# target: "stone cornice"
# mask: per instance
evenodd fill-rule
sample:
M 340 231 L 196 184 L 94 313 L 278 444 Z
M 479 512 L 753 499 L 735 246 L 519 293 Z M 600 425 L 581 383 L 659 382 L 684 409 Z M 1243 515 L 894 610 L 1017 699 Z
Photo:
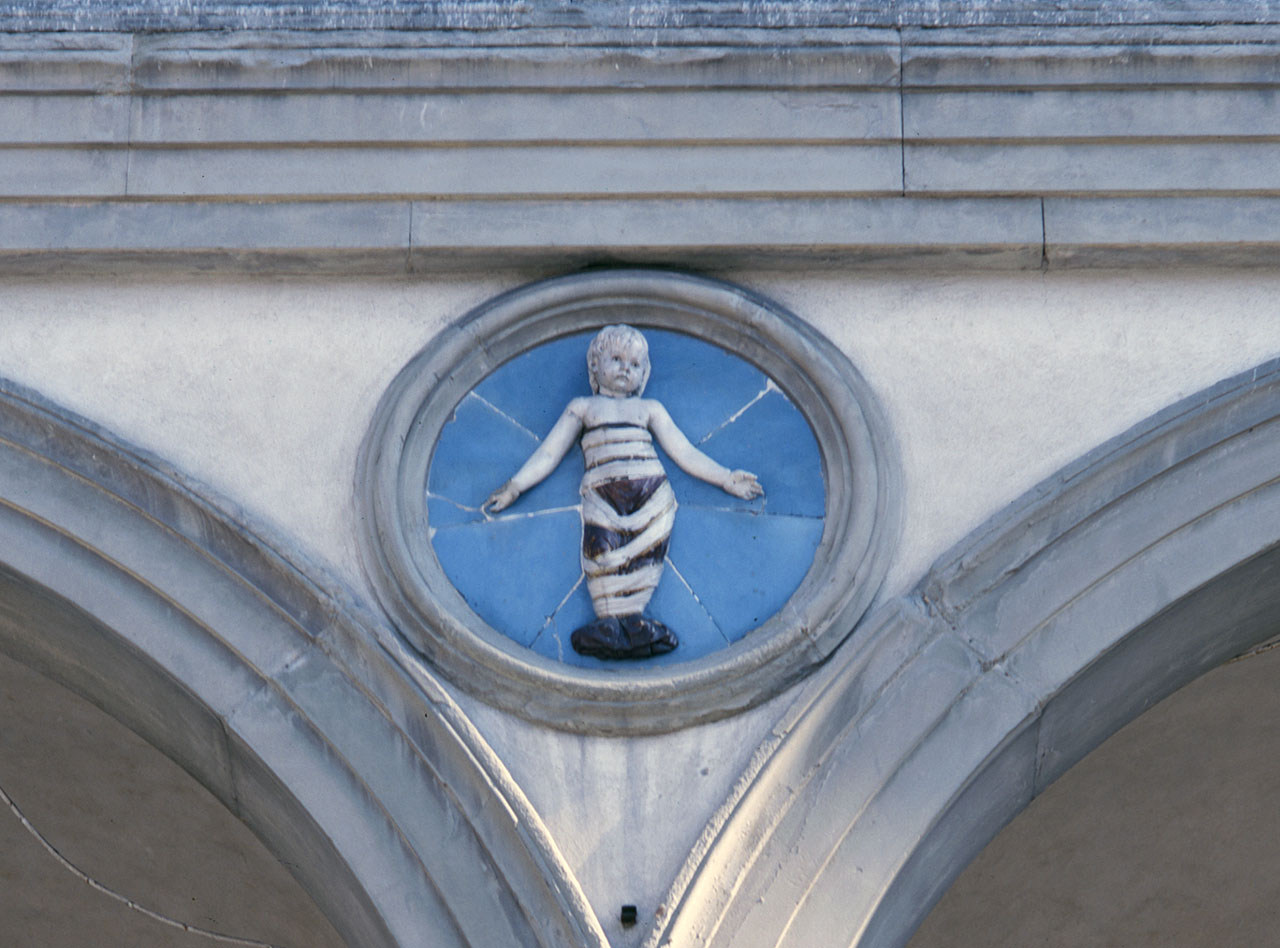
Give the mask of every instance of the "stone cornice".
M 550 28 L 581 30 L 691 29 L 698 28 L 824 29 L 851 26 L 902 27 L 1039 26 L 1194 25 L 1280 23 L 1280 6 L 1271 0 L 1187 0 L 1177 3 L 1137 0 L 1102 3 L 1082 1 L 1049 4 L 1015 0 L 845 0 L 657 0 L 623 4 L 602 0 L 527 0 L 523 2 L 476 2 L 472 0 L 313 2 L 283 4 L 261 0 L 250 2 L 175 3 L 170 0 L 125 0 L 87 5 L 73 0 L 11 0 L 0 5 L 0 29 L 18 31 L 182 31 L 212 29 L 369 29 L 493 31 Z
M 1280 246 L 1280 121 L 1272 104 L 1280 76 L 1280 25 L 817 28 L 705 27 L 614 32 L 555 26 L 502 31 L 33 32 L 0 37 L 0 272 L 137 267 L 399 272 L 501 265 L 555 269 L 602 262 L 712 267 L 777 265 L 1050 267 L 1167 263 L 1269 265 Z

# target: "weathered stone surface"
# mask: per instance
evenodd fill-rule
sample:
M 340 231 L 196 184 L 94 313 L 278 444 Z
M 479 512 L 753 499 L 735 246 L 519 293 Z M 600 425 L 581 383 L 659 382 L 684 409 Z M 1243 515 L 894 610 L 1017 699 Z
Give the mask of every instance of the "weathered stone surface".
M 129 86 L 135 37 L 128 34 L 104 33 L 0 33 L 0 87 L 7 93 L 78 91 L 101 93 L 127 93 Z
M 367 147 L 317 146 L 288 153 L 269 147 L 222 148 L 208 151 L 160 148 L 133 148 L 130 158 L 129 194 L 174 197 L 196 196 L 427 195 L 444 198 L 467 195 L 566 195 L 570 196 L 706 194 L 900 193 L 901 159 L 897 144 L 768 144 L 630 145 L 564 144 L 546 145 L 474 143 L 464 148 Z M 77 193 L 75 182 L 67 181 L 63 193 Z
M 959 264 L 1019 268 L 1145 262 L 1266 263 L 1273 244 L 1269 211 L 1187 200 L 1172 209 L 1159 201 L 1280 193 L 1275 96 L 1280 24 L 1181 27 L 1135 23 L 1155 8 L 1117 7 L 1120 26 L 953 25 L 944 29 L 822 25 L 822 5 L 666 7 L 673 28 L 607 31 L 617 12 L 604 5 L 507 8 L 441 4 L 399 11 L 405 15 L 529 16 L 530 29 L 270 31 L 55 32 L 0 35 L 0 73 L 11 93 L 0 100 L 0 199 L 32 199 L 14 208 L 3 267 L 13 273 L 117 266 L 291 269 L 314 265 L 356 272 L 611 262 L 739 266 L 805 261 L 817 265 Z M 1142 225 L 1134 194 L 1156 199 L 1151 212 L 1191 235 L 1181 243 Z M 1115 198 L 1068 214 L 1063 198 Z M 280 7 L 248 4 L 240 14 L 285 16 Z M 991 5 L 970 10 L 958 23 L 987 23 Z M 307 7 L 354 15 L 372 7 Z M 1063 224 L 1063 241 L 1047 231 L 1051 219 Z M 195 17 L 157 4 L 151 13 Z M 332 202 L 330 221 L 310 208 Z M 631 10 L 642 22 L 658 7 Z M 1092 232 L 1069 240 L 1072 226 Z
M 98 148 L 61 148 L 49 146 L 0 148 L 0 179 L 6 197 L 99 197 L 123 195 L 127 191 L 128 154 L 125 150 Z
M 696 141 L 703 142 L 896 142 L 900 132 L 899 98 L 895 90 L 742 90 L 712 89 L 440 91 L 421 92 L 277 94 L 222 92 L 136 96 L 132 139 L 136 144 L 219 143 L 451 143 L 546 142 L 566 146 L 572 143 Z M 635 161 L 618 160 L 633 170 Z
M 926 256 L 936 263 L 964 261 L 968 266 L 1039 267 L 1041 254 L 1041 215 L 1039 201 L 1016 199 L 969 199 L 939 202 L 899 198 L 835 199 L 731 199 L 685 198 L 660 200 L 596 200 L 587 215 L 561 202 L 421 202 L 414 205 L 412 266 L 425 269 L 498 251 L 529 260 L 547 259 L 548 254 L 612 255 L 622 259 L 759 263 L 791 261 L 818 264 L 837 262 L 883 265 Z M 744 247 L 740 241 L 749 233 L 751 243 Z
M 1176 194 L 1235 191 L 1243 187 L 1256 192 L 1280 192 L 1280 144 L 1269 141 L 1173 141 L 1164 143 L 1084 144 L 1065 143 L 1013 145 L 989 144 L 906 145 L 905 174 L 907 192 L 952 194 L 1001 193 L 1050 195 L 1133 194 Z
M 1244 265 L 1270 265 L 1280 257 L 1280 200 L 1273 197 L 1118 198 L 1110 200 L 1086 198 L 1050 198 L 1045 201 L 1046 254 L 1050 266 L 1089 266 L 1107 262 L 1158 263 L 1206 261 Z
M 51 145 L 56 144 L 122 144 L 128 141 L 128 123 L 129 99 L 121 95 L 72 95 L 0 96 L 0 146 L 19 144 Z
M 800 4 L 774 0 L 712 0 L 708 2 L 650 0 L 621 7 L 606 0 L 548 0 L 517 6 L 495 2 L 468 3 L 463 0 L 425 0 L 401 4 L 381 2 L 313 2 L 284 7 L 271 1 L 204 3 L 197 8 L 167 0 L 124 0 L 86 8 L 72 0 L 9 0 L 0 11 L 0 26 L 6 29 L 144 29 L 149 30 L 287 28 L 297 29 L 430 28 L 494 30 L 547 25 L 580 28 L 685 28 L 705 25 L 770 27 L 841 26 L 852 24 L 946 26 L 1021 24 L 1048 25 L 1085 25 L 1142 23 L 1279 22 L 1280 14 L 1268 0 L 1194 0 L 1174 6 L 1154 0 L 1123 0 L 1114 4 L 1081 0 L 1044 6 L 1020 0 L 986 0 L 979 2 L 907 0 L 879 3 L 868 0 L 806 0 Z
M 1004 28 L 903 29 L 902 79 L 906 89 L 938 88 L 1031 90 L 1109 85 L 1120 87 L 1175 85 L 1203 86 L 1253 84 L 1275 85 L 1280 29 L 1277 25 L 1234 25 L 1233 21 L 1224 25 L 1206 24 L 1192 28 L 1162 26 L 1058 29 Z
M 177 253 L 204 250 L 231 252 L 274 251 L 318 251 L 388 253 L 403 265 L 409 246 L 410 206 L 404 202 L 343 202 L 239 203 L 94 203 L 87 206 L 62 202 L 17 202 L 0 204 L 0 253 L 36 248 L 54 252 Z
M 972 139 L 981 135 L 1008 140 L 1101 139 L 1249 138 L 1280 135 L 1280 109 L 1276 108 L 1276 86 L 1244 89 L 1201 88 L 1197 89 L 1149 88 L 1011 91 L 911 92 L 903 98 L 906 141 Z M 1117 150 L 1114 160 L 1125 163 L 1127 155 Z
M 487 33 L 465 31 L 403 32 L 381 30 L 328 32 L 321 34 L 302 32 L 197 32 L 138 34 L 132 38 L 135 51 L 133 77 L 139 89 L 163 91 L 378 90 L 401 93 L 436 90 L 506 91 L 520 89 L 565 92 L 584 89 L 876 89 L 897 87 L 900 49 L 899 35 L 893 29 L 835 29 L 816 31 L 751 30 L 672 32 L 629 31 L 609 36 L 566 29 Z M 43 34 L 29 35 L 31 43 L 42 41 Z

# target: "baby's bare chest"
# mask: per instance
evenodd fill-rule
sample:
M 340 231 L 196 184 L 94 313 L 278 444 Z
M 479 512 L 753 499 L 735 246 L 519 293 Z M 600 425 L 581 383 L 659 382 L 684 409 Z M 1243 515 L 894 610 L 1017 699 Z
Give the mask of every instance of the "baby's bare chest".
M 637 398 L 616 399 L 603 396 L 593 396 L 583 400 L 578 413 L 585 430 L 589 430 L 605 426 L 626 425 L 648 430 L 651 416 L 651 408 L 648 400 Z

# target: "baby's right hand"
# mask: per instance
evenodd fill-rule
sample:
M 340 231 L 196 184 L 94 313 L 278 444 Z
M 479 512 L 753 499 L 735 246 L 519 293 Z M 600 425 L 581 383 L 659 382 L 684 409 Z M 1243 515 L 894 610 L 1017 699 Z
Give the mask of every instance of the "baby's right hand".
M 509 507 L 519 496 L 519 491 L 508 481 L 491 494 L 481 506 L 481 511 L 485 513 L 497 513 Z
M 753 473 L 743 470 L 732 470 L 723 487 L 725 491 L 738 498 L 750 500 L 763 495 L 764 491 L 757 478 Z

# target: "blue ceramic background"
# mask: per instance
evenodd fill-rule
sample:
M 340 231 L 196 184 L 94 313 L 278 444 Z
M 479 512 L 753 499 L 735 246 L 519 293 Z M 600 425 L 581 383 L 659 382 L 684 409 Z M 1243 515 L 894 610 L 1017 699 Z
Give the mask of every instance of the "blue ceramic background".
M 734 642 L 778 612 L 807 572 L 822 534 L 825 497 L 818 445 L 804 417 L 758 369 L 713 345 L 678 333 L 645 329 L 653 370 L 644 396 L 660 400 L 689 439 L 721 464 L 757 473 L 766 496 L 746 502 L 685 474 L 659 450 L 679 504 L 665 572 L 646 613 L 666 623 L 680 638 L 680 648 L 645 664 L 671 664 L 700 657 Z M 523 354 L 495 371 L 462 400 L 438 440 L 428 476 L 428 520 L 433 547 L 444 571 L 472 607 L 490 626 L 538 653 L 580 667 L 619 669 L 627 665 L 577 655 L 568 643 L 572 631 L 594 617 L 579 564 L 581 528 L 578 509 L 582 458 L 575 448 L 554 473 L 498 516 L 486 517 L 479 509 L 486 496 L 518 470 L 573 397 L 590 394 L 585 358 L 591 332 L 551 342 Z

